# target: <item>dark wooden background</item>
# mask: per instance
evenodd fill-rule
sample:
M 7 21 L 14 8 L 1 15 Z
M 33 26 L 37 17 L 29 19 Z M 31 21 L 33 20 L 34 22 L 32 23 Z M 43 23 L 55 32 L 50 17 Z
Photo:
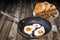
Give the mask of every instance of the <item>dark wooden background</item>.
M 38 39 L 29 39 L 29 38 L 25 38 L 22 36 L 17 32 L 17 24 L 9 20 L 9 19 L 13 19 L 3 15 L 4 15 L 0 14 L 0 40 L 60 40 L 60 16 L 55 20 L 54 21 L 51 21 L 52 24 L 52 30 L 50 31 L 51 32 L 44 36 Z M 35 3 L 39 2 L 39 0 L 17 0 L 17 1 L 16 0 L 0 0 L 0 11 L 2 10 L 3 11 L 7 12 L 9 15 L 18 17 L 19 20 L 22 20 L 23 18 L 30 17 L 30 16 L 33 16 L 33 7 L 34 7 Z M 52 3 L 56 4 L 57 9 L 60 11 L 60 6 L 57 1 L 57 3 L 55 3 L 56 1 L 53 2 Z M 51 1 L 50 2 L 51 2 Z

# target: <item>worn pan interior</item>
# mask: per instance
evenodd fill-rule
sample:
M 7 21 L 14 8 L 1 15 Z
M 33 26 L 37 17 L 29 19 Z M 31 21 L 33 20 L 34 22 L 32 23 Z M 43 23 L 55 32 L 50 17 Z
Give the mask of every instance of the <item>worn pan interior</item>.
M 44 26 L 45 27 L 45 31 L 46 31 L 44 35 L 50 32 L 51 28 L 52 28 L 51 23 L 47 20 L 43 18 L 39 17 L 28 17 L 30 18 L 26 18 L 22 20 L 18 23 L 18 32 L 25 37 L 32 38 L 40 38 L 40 36 L 38 37 L 31 37 L 23 33 L 23 28 L 27 25 L 31 24 L 38 23 Z

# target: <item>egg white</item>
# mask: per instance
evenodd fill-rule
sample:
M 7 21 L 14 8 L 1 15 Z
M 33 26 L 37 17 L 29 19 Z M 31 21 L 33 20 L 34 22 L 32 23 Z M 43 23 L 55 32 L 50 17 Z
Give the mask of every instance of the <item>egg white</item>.
M 37 28 L 41 27 L 41 25 L 39 24 L 33 24 L 33 26 Z
M 36 36 L 40 36 L 44 34 L 45 32 L 45 30 L 43 26 L 38 29 L 34 31 L 34 35 Z M 44 32 L 41 34 L 39 34 L 38 31 L 41 30 Z

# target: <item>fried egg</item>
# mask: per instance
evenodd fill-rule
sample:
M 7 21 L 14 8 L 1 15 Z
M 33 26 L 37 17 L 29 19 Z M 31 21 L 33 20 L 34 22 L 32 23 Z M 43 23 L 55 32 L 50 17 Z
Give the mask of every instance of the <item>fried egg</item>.
M 39 24 L 33 24 L 33 26 L 37 28 L 41 27 L 41 25 Z
M 43 26 L 40 27 L 40 28 L 34 31 L 34 35 L 36 36 L 40 36 L 44 34 L 45 32 L 45 30 Z
M 24 27 L 24 32 L 29 35 L 31 35 L 33 30 L 35 30 L 35 26 L 34 28 L 33 25 L 29 25 Z

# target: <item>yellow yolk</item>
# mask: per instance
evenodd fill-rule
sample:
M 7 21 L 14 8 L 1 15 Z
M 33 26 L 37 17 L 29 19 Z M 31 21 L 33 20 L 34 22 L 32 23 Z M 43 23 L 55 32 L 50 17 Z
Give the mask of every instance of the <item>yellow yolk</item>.
M 40 30 L 39 29 L 38 34 L 42 34 L 43 32 L 44 31 Z
M 31 31 L 31 28 L 27 27 L 26 30 L 27 31 Z

